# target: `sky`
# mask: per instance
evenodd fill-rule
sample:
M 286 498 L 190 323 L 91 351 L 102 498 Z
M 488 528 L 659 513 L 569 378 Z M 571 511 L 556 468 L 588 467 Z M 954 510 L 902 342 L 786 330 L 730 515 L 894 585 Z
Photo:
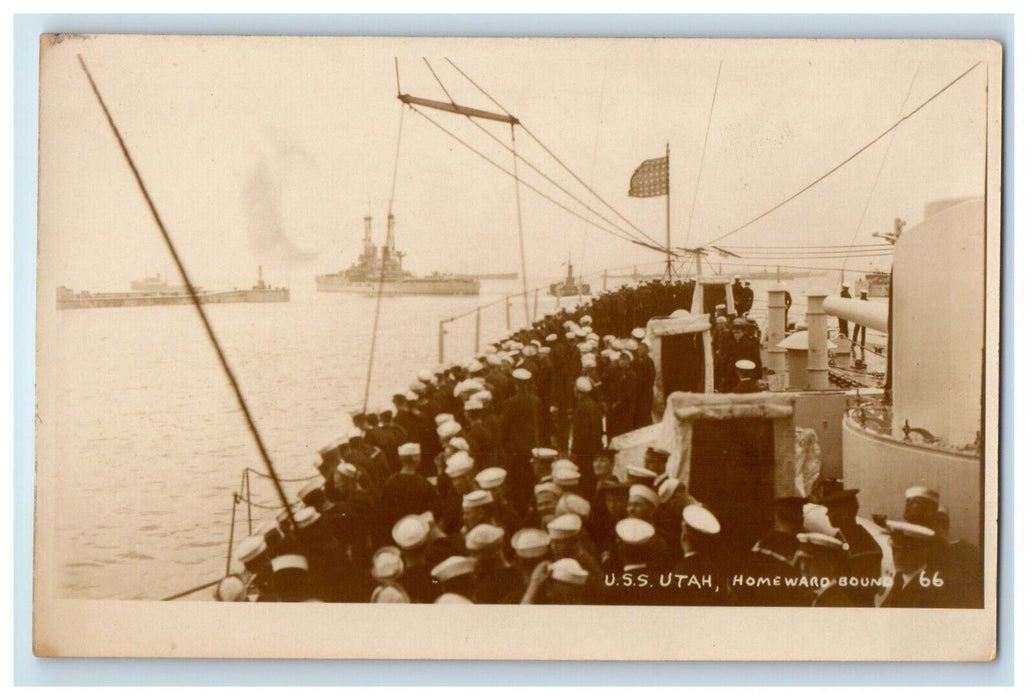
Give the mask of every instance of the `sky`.
M 527 134 L 531 132 L 604 199 L 658 242 L 666 240 L 666 198 L 628 198 L 628 179 L 639 163 L 671 149 L 670 234 L 674 247 L 706 244 L 770 208 L 837 164 L 990 54 L 990 44 L 937 41 L 464 39 L 92 36 L 41 44 L 39 286 L 119 291 L 146 274 L 176 271 L 78 62 L 77 53 L 87 63 L 195 284 L 208 288 L 251 285 L 260 263 L 272 284 L 311 285 L 313 275 L 342 269 L 359 254 L 363 215 L 373 215 L 375 240 L 382 241 L 395 171 L 394 210 L 404 265 L 413 271 L 492 272 L 520 270 L 518 223 L 511 155 L 463 116 L 424 112 L 504 167 L 498 171 L 396 99 L 395 58 L 402 92 L 441 101 L 448 99 L 423 60 L 427 59 L 455 102 L 498 112 L 498 108 L 444 60 L 447 56 L 523 123 L 516 131 L 517 152 L 580 197 L 577 204 L 519 162 L 521 176 L 584 216 L 587 203 L 627 230 L 632 228 L 592 197 Z M 985 162 L 985 65 L 981 64 L 883 139 L 802 196 L 718 244 L 726 246 L 790 246 L 874 243 L 873 231 L 891 231 L 896 216 L 916 225 L 928 201 L 982 194 Z M 529 276 L 560 276 L 569 254 L 579 274 L 659 260 L 660 254 L 600 231 L 522 188 L 521 219 Z M 849 268 L 887 267 L 888 258 L 850 260 Z M 509 144 L 509 126 L 484 122 L 484 128 Z M 797 263 L 840 267 L 838 259 Z

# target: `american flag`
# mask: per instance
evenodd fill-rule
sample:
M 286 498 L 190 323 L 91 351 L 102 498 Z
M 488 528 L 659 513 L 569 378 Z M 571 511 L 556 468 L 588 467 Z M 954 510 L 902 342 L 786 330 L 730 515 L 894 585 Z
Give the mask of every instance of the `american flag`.
M 659 158 L 649 159 L 640 164 L 631 177 L 628 196 L 645 198 L 659 196 L 668 194 L 669 185 L 668 168 L 668 156 Z

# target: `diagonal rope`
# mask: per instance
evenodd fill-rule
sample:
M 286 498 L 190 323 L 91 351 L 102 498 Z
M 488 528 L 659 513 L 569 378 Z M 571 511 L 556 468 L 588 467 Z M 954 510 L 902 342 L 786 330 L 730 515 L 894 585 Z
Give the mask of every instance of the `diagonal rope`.
M 626 223 L 661 249 L 664 250 L 664 246 L 658 241 L 642 230 L 608 202 L 584 181 L 540 140 L 522 121 L 521 126 L 528 135 L 570 175 L 592 195 Z M 500 109 L 509 116 L 513 116 L 510 112 L 453 62 L 448 58 L 444 59 L 480 92 Z
M 854 245 L 856 239 L 871 205 L 875 192 L 877 186 L 893 145 L 897 132 L 892 133 L 889 139 L 879 166 L 872 182 L 868 197 L 862 211 L 858 222 L 849 245 Z M 900 115 L 907 104 L 911 95 L 917 77 L 922 65 L 921 61 L 917 66 L 916 70 L 910 83 L 905 97 L 897 112 Z
M 750 226 L 801 195 L 843 167 L 895 129 L 900 125 L 915 115 L 925 107 L 956 84 L 977 67 L 982 62 L 978 62 L 959 75 L 928 98 L 912 111 L 900 118 L 892 125 L 873 138 L 860 148 L 823 174 L 780 202 L 750 220 L 723 234 L 706 244 L 711 245 Z
M 691 203 L 690 215 L 684 245 L 689 245 L 690 235 L 691 234 L 700 180 L 706 155 L 711 123 L 713 114 L 723 61 L 720 59 L 711 102 L 706 129 L 705 137 L 699 162 Z
M 639 246 L 660 252 L 665 252 L 664 247 L 651 245 L 629 237 L 625 234 L 606 228 L 595 221 L 591 221 L 569 207 L 558 201 L 526 181 L 519 178 L 520 183 L 525 187 L 581 220 L 588 221 L 591 225 L 608 234 Z M 503 172 L 509 177 L 513 177 L 513 173 L 509 171 L 475 148 L 415 106 L 411 104 L 409 107 L 440 130 L 497 169 Z
M 513 176 L 515 187 L 516 209 L 521 269 L 522 291 L 523 306 L 525 314 L 526 326 L 529 326 L 531 322 L 528 303 L 528 285 L 522 219 L 520 189 L 520 182 L 518 174 L 518 164 L 516 154 L 516 148 L 512 148 L 514 156 L 513 165 Z M 516 145 L 515 125 L 511 124 L 511 136 L 512 144 Z
M 245 399 L 236 378 L 220 345 L 177 250 L 163 222 L 121 135 L 82 56 L 77 54 L 79 62 L 115 136 L 121 151 L 145 200 L 152 216 L 178 269 L 205 330 L 231 386 L 249 429 L 279 497 L 285 508 L 289 507 L 287 498 Z M 289 517 L 290 527 L 294 527 L 294 515 Z

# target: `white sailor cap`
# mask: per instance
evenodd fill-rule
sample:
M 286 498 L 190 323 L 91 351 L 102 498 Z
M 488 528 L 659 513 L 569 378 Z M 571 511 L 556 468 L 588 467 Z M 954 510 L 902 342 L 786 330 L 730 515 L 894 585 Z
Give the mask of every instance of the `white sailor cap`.
M 325 486 L 326 481 L 324 477 L 318 476 L 305 483 L 302 488 L 298 491 L 297 495 L 299 499 L 304 501 L 306 497 L 317 491 Z
M 581 356 L 581 363 L 583 368 L 595 367 L 597 363 L 596 358 L 593 354 L 587 353 Z
M 547 524 L 547 530 L 551 541 L 564 540 L 574 537 L 580 533 L 582 529 L 582 519 L 577 515 L 573 513 L 565 513 L 556 517 Z
M 468 441 L 464 438 L 459 436 L 455 436 L 448 441 L 448 446 L 458 451 L 469 452 L 470 448 Z
M 635 328 L 632 332 L 632 337 L 638 340 L 644 339 L 646 335 L 646 330 L 643 328 Z
M 551 481 L 544 481 L 534 486 L 534 494 L 537 501 L 541 500 L 540 496 L 550 495 L 550 499 L 555 501 L 563 494 L 563 490 L 557 485 Z
M 487 507 L 492 506 L 494 500 L 491 493 L 485 490 L 477 489 L 464 495 L 462 499 L 462 508 L 466 510 L 483 507 Z
M 580 318 L 579 323 L 583 326 L 587 326 L 592 324 L 592 317 L 588 315 L 584 315 Z
M 432 577 L 436 579 L 440 582 L 444 582 L 460 576 L 470 574 L 474 572 L 476 560 L 471 557 L 453 555 L 445 559 L 432 568 L 430 573 Z
M 418 515 L 409 514 L 401 518 L 392 528 L 392 538 L 401 549 L 408 551 L 419 547 L 425 543 L 430 534 L 430 527 L 424 518 Z
M 427 386 L 424 382 L 420 381 L 416 381 L 411 383 L 409 387 L 410 391 L 414 392 L 418 394 L 423 393 L 427 390 Z
M 538 351 L 536 345 L 529 344 L 522 347 L 521 353 L 525 356 L 530 357 L 536 355 Z
M 587 337 L 590 331 L 584 327 L 578 327 L 574 332 L 577 337 L 583 338 Z
M 434 419 L 437 426 L 442 425 L 444 423 L 449 422 L 454 420 L 454 415 L 447 413 L 441 413 L 436 415 Z
M 658 475 L 657 473 L 643 466 L 637 465 L 630 465 L 627 469 L 627 474 L 631 477 L 642 479 L 650 479 L 652 482 Z
M 578 467 L 570 460 L 565 458 L 561 458 L 555 460 L 551 465 L 551 472 L 555 474 L 561 471 L 573 471 L 578 472 Z
M 473 604 L 473 601 L 461 595 L 454 593 L 446 592 L 436 598 L 434 602 L 436 604 Z
M 295 501 L 290 504 L 290 511 L 285 508 L 281 508 L 278 512 L 275 519 L 279 525 L 282 525 L 293 518 L 301 509 L 305 507 L 303 503 Z
M 709 510 L 699 503 L 686 506 L 683 510 L 682 514 L 683 522 L 692 529 L 705 534 L 714 535 L 720 532 L 721 526 L 718 520 Z
M 419 444 L 410 442 L 402 444 L 398 449 L 398 455 L 401 457 L 406 457 L 421 456 L 421 448 Z
M 464 411 L 471 411 L 482 410 L 484 406 L 481 400 L 475 398 L 471 398 L 464 402 Z
M 419 396 L 413 391 L 408 391 L 405 395 L 405 399 L 409 402 L 415 402 L 419 400 Z
M 387 546 L 379 549 L 375 552 L 372 558 L 372 565 L 371 574 L 374 579 L 380 582 L 385 582 L 396 578 L 404 572 L 405 566 L 400 549 L 393 546 Z
M 833 536 L 827 534 L 815 532 L 802 532 L 797 534 L 798 541 L 803 545 L 809 546 L 821 550 L 831 550 L 839 552 L 847 551 L 850 547 L 847 543 Z
M 546 556 L 549 551 L 550 537 L 548 533 L 542 530 L 533 528 L 524 528 L 517 531 L 511 538 L 511 546 L 518 557 L 525 559 L 533 559 Z
M 556 515 L 562 515 L 568 513 L 573 513 L 585 521 L 589 518 L 591 510 L 591 503 L 584 498 L 574 493 L 564 493 L 559 498 L 555 510 Z
M 531 452 L 533 458 L 539 460 L 554 460 L 558 455 L 558 451 L 552 448 L 546 447 L 534 447 Z
M 307 506 L 297 511 L 294 515 L 296 525 L 300 529 L 304 529 L 314 524 L 321 517 L 319 512 L 315 508 Z
M 565 334 L 565 338 L 568 340 L 572 340 L 576 337 L 575 333 L 571 331 L 567 331 Z
M 648 522 L 635 518 L 625 518 L 616 523 L 615 528 L 616 534 L 622 542 L 634 546 L 642 545 L 648 542 L 655 534 L 655 527 Z
M 246 587 L 243 581 L 237 575 L 230 575 L 223 578 L 219 583 L 214 593 L 215 600 L 222 602 L 242 602 L 246 600 Z
M 547 343 L 551 343 L 557 341 L 558 337 L 555 333 L 548 334 L 545 339 Z
M 625 340 L 623 344 L 625 351 L 634 351 L 638 348 L 639 344 L 635 339 L 630 338 Z
M 552 481 L 558 486 L 564 488 L 570 488 L 577 487 L 580 482 L 580 474 L 578 470 L 568 467 L 561 468 L 552 470 Z
M 639 484 L 633 484 L 629 490 L 629 500 L 639 500 L 651 504 L 655 509 L 660 505 L 660 499 L 657 493 L 645 485 Z
M 592 342 L 597 342 L 600 340 L 600 336 L 596 333 L 591 331 L 587 335 L 587 341 Z
M 587 393 L 591 392 L 593 388 L 592 381 L 589 377 L 583 376 L 579 376 L 575 381 L 575 386 L 576 390 L 583 393 Z
M 582 568 L 578 561 L 572 558 L 565 558 L 557 560 L 550 565 L 550 575 L 551 579 L 568 584 L 581 586 L 585 585 L 589 575 L 587 571 Z
M 405 590 L 395 584 L 390 583 L 384 585 L 378 586 L 374 591 L 371 598 L 371 603 L 390 604 L 406 604 L 410 603 L 410 599 Z
M 267 546 L 265 539 L 262 535 L 255 534 L 242 540 L 235 550 L 235 557 L 244 564 L 247 564 L 266 552 Z
M 358 474 L 358 468 L 350 463 L 345 462 L 337 464 L 336 470 L 338 473 L 348 477 L 356 477 Z
M 503 485 L 507 476 L 507 471 L 499 467 L 489 467 L 482 470 L 475 476 L 475 480 L 481 489 L 487 489 L 496 488 Z
M 501 364 L 501 359 L 499 355 L 495 353 L 487 355 L 486 360 L 487 364 L 491 366 L 497 366 Z
M 738 370 L 749 371 L 756 369 L 756 364 L 752 361 L 748 359 L 743 359 L 736 361 L 735 366 Z
M 467 364 L 467 371 L 473 373 L 477 372 L 482 371 L 483 367 L 482 363 L 477 360 L 473 360 Z
M 886 522 L 886 529 L 890 532 L 893 544 L 924 544 L 930 542 L 936 535 L 935 531 L 927 527 L 906 522 L 890 520 Z
M 473 394 L 472 398 L 484 402 L 490 401 L 494 398 L 492 392 L 486 389 L 483 389 Z
M 530 380 L 532 376 L 531 372 L 524 368 L 518 368 L 512 372 L 513 378 L 521 381 L 525 381 Z
M 308 559 L 304 556 L 299 554 L 282 554 L 272 559 L 271 564 L 273 572 L 276 572 L 291 569 L 295 569 L 309 571 Z
M 925 499 L 932 502 L 937 506 L 940 502 L 940 494 L 933 489 L 922 486 L 915 486 L 908 488 L 905 492 L 905 496 L 906 500 L 916 498 Z
M 432 381 L 434 376 L 430 370 L 425 369 L 420 371 L 419 371 L 417 376 L 420 381 L 424 383 L 428 383 Z
M 455 436 L 462 431 L 462 426 L 454 420 L 439 425 L 436 431 L 439 438 L 443 439 Z
M 498 547 L 502 542 L 505 533 L 503 529 L 494 525 L 484 523 L 476 526 L 465 536 L 465 544 L 468 550 L 472 552 L 480 552 Z
M 447 476 L 454 479 L 464 475 L 470 472 L 474 466 L 474 462 L 470 455 L 465 451 L 459 451 L 447 458 L 445 472 Z

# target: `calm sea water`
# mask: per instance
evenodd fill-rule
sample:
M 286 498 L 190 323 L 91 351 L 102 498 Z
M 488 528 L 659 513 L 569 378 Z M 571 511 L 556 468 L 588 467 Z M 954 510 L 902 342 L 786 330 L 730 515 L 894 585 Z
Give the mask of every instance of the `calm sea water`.
M 263 470 L 256 448 L 193 308 L 184 306 L 78 310 L 59 313 L 56 338 L 62 363 L 59 379 L 64 405 L 57 418 L 66 448 L 60 453 L 57 522 L 62 594 L 77 598 L 158 599 L 219 577 L 223 571 L 231 522 L 232 496 L 246 467 Z M 205 307 L 277 468 L 284 478 L 313 476 L 315 450 L 345 430 L 350 409 L 362 406 L 375 299 L 294 289 L 291 303 L 218 305 Z M 516 282 L 484 282 L 481 299 L 420 297 L 383 299 L 370 391 L 370 409 L 389 407 L 391 394 L 414 379 L 416 371 L 437 364 L 439 322 L 506 295 Z M 474 353 L 474 314 L 448 324 L 445 342 L 446 360 L 465 359 Z M 506 317 L 502 303 L 480 314 L 481 347 L 504 334 Z M 789 283 L 795 302 L 791 317 L 803 315 L 807 278 Z M 252 478 L 253 500 L 273 505 L 275 496 L 266 480 Z M 237 511 L 236 540 L 247 534 L 247 520 L 243 505 Z M 756 310 L 764 310 L 766 281 L 756 281 Z M 524 315 L 518 300 L 510 311 L 515 328 Z M 556 300 L 539 297 L 538 312 L 556 308 Z M 256 524 L 272 513 L 257 508 L 252 510 Z M 291 496 L 301 484 L 288 484 Z

